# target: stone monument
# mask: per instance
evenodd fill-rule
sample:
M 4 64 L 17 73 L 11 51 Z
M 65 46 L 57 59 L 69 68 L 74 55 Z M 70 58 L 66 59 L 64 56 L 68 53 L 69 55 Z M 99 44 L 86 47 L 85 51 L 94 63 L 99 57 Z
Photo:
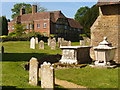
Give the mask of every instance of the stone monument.
M 68 46 L 71 46 L 71 41 L 68 41 Z
M 38 43 L 38 38 L 36 36 L 35 41 L 37 45 Z
M 44 41 L 42 39 L 39 43 L 39 49 L 44 49 Z
M 60 63 L 73 64 L 87 63 L 91 62 L 90 53 L 90 48 L 92 47 L 88 46 L 63 46 L 59 47 L 62 49 L 62 57 L 59 61 Z
M 54 87 L 55 82 L 54 77 L 54 70 L 50 63 L 44 62 L 41 66 L 41 86 L 42 88 L 46 88 L 53 89 Z
M 55 40 L 52 39 L 51 44 L 50 46 L 52 50 L 55 50 L 56 48 L 56 44 Z
M 37 86 L 38 82 L 38 63 L 37 59 L 32 57 L 29 64 L 29 84 L 36 86 Z
M 49 37 L 48 40 L 48 46 L 50 46 L 51 41 L 51 37 Z
M 95 47 L 96 46 L 102 41 L 103 37 L 107 37 L 109 42 L 111 42 L 113 46 L 117 48 L 116 51 L 115 57 L 114 60 L 116 63 L 120 63 L 120 0 L 108 0 L 107 2 L 103 2 L 106 0 L 99 0 L 97 4 L 98 7 L 99 5 L 99 15 L 95 22 L 94 23 L 91 28 L 91 46 Z M 94 61 L 95 59 L 95 54 L 93 49 L 91 49 L 91 56 L 93 59 Z
M 35 38 L 33 36 L 30 40 L 30 47 L 31 49 L 35 49 Z

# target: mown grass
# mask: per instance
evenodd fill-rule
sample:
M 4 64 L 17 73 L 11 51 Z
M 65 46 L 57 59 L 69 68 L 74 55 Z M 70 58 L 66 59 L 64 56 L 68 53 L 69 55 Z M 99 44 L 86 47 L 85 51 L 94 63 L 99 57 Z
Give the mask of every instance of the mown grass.
M 116 69 L 102 69 L 92 68 L 88 66 L 84 68 L 74 69 L 66 69 L 56 70 L 56 77 L 60 79 L 69 81 L 77 84 L 83 86 L 90 88 L 118 88 L 118 71 L 117 67 Z
M 36 45 L 36 49 L 33 49 L 35 50 L 29 48 L 29 41 L 11 41 L 9 42 L 4 42 L 3 45 L 5 49 L 5 53 L 1 56 L 3 56 L 2 60 L 4 60 L 0 64 L 2 63 L 2 86 L 6 88 L 8 87 L 11 88 L 15 89 L 18 88 L 42 88 L 39 86 L 32 86 L 28 84 L 28 71 L 25 71 L 23 67 L 25 63 L 26 63 L 32 58 L 30 57 L 35 57 L 39 59 L 45 56 L 55 54 L 60 54 L 63 52 L 58 48 L 55 50 L 51 50 L 50 47 L 47 46 L 47 43 L 45 43 L 45 50 L 42 50 L 38 49 L 38 45 Z M 66 80 L 77 84 L 80 85 L 91 88 L 117 88 L 118 86 L 118 69 L 98 69 L 87 67 L 85 68 L 75 69 L 71 69 L 57 70 L 56 69 L 55 74 L 58 79 Z M 73 42 L 72 45 L 79 45 L 79 42 Z M 56 88 L 61 88 L 61 86 L 57 86 Z
M 30 49 L 29 43 L 31 42 L 28 41 L 8 41 L 10 42 L 5 42 L 1 44 L 4 46 L 4 52 L 5 52 L 2 56 L 2 62 L 1 61 L 0 64 L 2 63 L 2 83 L 3 88 L 10 88 L 14 89 L 19 88 L 41 88 L 39 84 L 39 86 L 33 86 L 29 85 L 28 80 L 28 75 L 29 75 L 28 71 L 25 71 L 24 68 L 25 63 L 26 63 L 33 57 L 39 58 L 38 59 L 48 55 L 57 54 L 61 54 L 61 50 L 58 48 L 55 49 L 57 50 L 51 50 L 50 47 L 47 46 L 47 43 L 45 43 L 45 50 L 42 50 L 38 49 L 38 44 L 36 45 L 36 49 Z M 56 86 L 56 88 L 61 88 L 61 86 Z

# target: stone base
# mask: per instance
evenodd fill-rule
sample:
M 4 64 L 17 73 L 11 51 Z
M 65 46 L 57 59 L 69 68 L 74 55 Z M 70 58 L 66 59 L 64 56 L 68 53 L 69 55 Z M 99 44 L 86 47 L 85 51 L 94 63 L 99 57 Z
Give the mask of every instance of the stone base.
M 62 63 L 69 64 L 77 64 L 77 60 L 65 59 L 62 59 L 58 62 Z
M 102 68 L 111 69 L 117 67 L 117 65 L 104 66 L 105 65 L 89 65 L 90 67 L 97 68 Z

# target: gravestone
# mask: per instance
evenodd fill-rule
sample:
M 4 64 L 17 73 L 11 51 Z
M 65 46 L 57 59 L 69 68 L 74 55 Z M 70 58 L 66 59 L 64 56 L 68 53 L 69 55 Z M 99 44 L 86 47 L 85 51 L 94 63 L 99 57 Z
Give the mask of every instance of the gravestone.
M 50 46 L 52 50 L 55 50 L 56 48 L 56 43 L 54 39 L 53 41 L 52 39 L 51 44 Z
M 30 40 L 30 47 L 31 49 L 35 49 L 35 38 L 33 36 Z
M 44 41 L 42 39 L 39 43 L 39 49 L 44 49 Z
M 48 38 L 48 46 L 50 46 L 51 38 Z
M 68 41 L 68 46 L 71 46 L 71 41 Z
M 51 64 L 46 62 L 44 62 L 41 66 L 41 86 L 42 88 L 46 88 L 53 89 L 54 87 L 55 82 L 54 77 L 54 70 Z
M 55 38 L 51 39 L 56 42 L 56 39 Z
M 61 38 L 58 38 L 58 47 L 60 47 L 62 40 Z
M 36 36 L 35 41 L 37 45 L 38 43 L 38 38 Z
M 38 82 L 38 63 L 37 59 L 32 57 L 30 61 L 29 68 L 29 84 L 36 86 L 37 86 Z
M 63 42 L 62 40 L 61 46 L 68 46 L 68 44 L 69 42 L 65 40 Z
M 85 41 L 84 40 L 80 40 L 80 46 L 85 46 Z

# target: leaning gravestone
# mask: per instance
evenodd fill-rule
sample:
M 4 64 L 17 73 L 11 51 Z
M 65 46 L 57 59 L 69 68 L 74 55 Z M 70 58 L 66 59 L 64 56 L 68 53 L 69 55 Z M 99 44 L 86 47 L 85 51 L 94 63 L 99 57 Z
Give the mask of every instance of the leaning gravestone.
M 31 49 L 35 49 L 35 38 L 33 36 L 30 41 L 30 47 Z
M 50 63 L 44 62 L 41 66 L 41 87 L 44 88 L 48 88 L 53 89 L 54 87 L 55 82 L 54 77 L 54 70 Z
M 52 40 L 51 43 L 50 48 L 51 46 L 51 49 L 55 50 L 56 48 L 56 44 L 55 40 Z
M 39 43 L 39 49 L 44 49 L 44 41 L 42 39 Z
M 29 68 L 29 84 L 36 86 L 37 86 L 38 82 L 38 63 L 37 59 L 32 57 L 30 61 Z
M 38 43 L 38 38 L 36 36 L 35 41 L 37 45 Z

